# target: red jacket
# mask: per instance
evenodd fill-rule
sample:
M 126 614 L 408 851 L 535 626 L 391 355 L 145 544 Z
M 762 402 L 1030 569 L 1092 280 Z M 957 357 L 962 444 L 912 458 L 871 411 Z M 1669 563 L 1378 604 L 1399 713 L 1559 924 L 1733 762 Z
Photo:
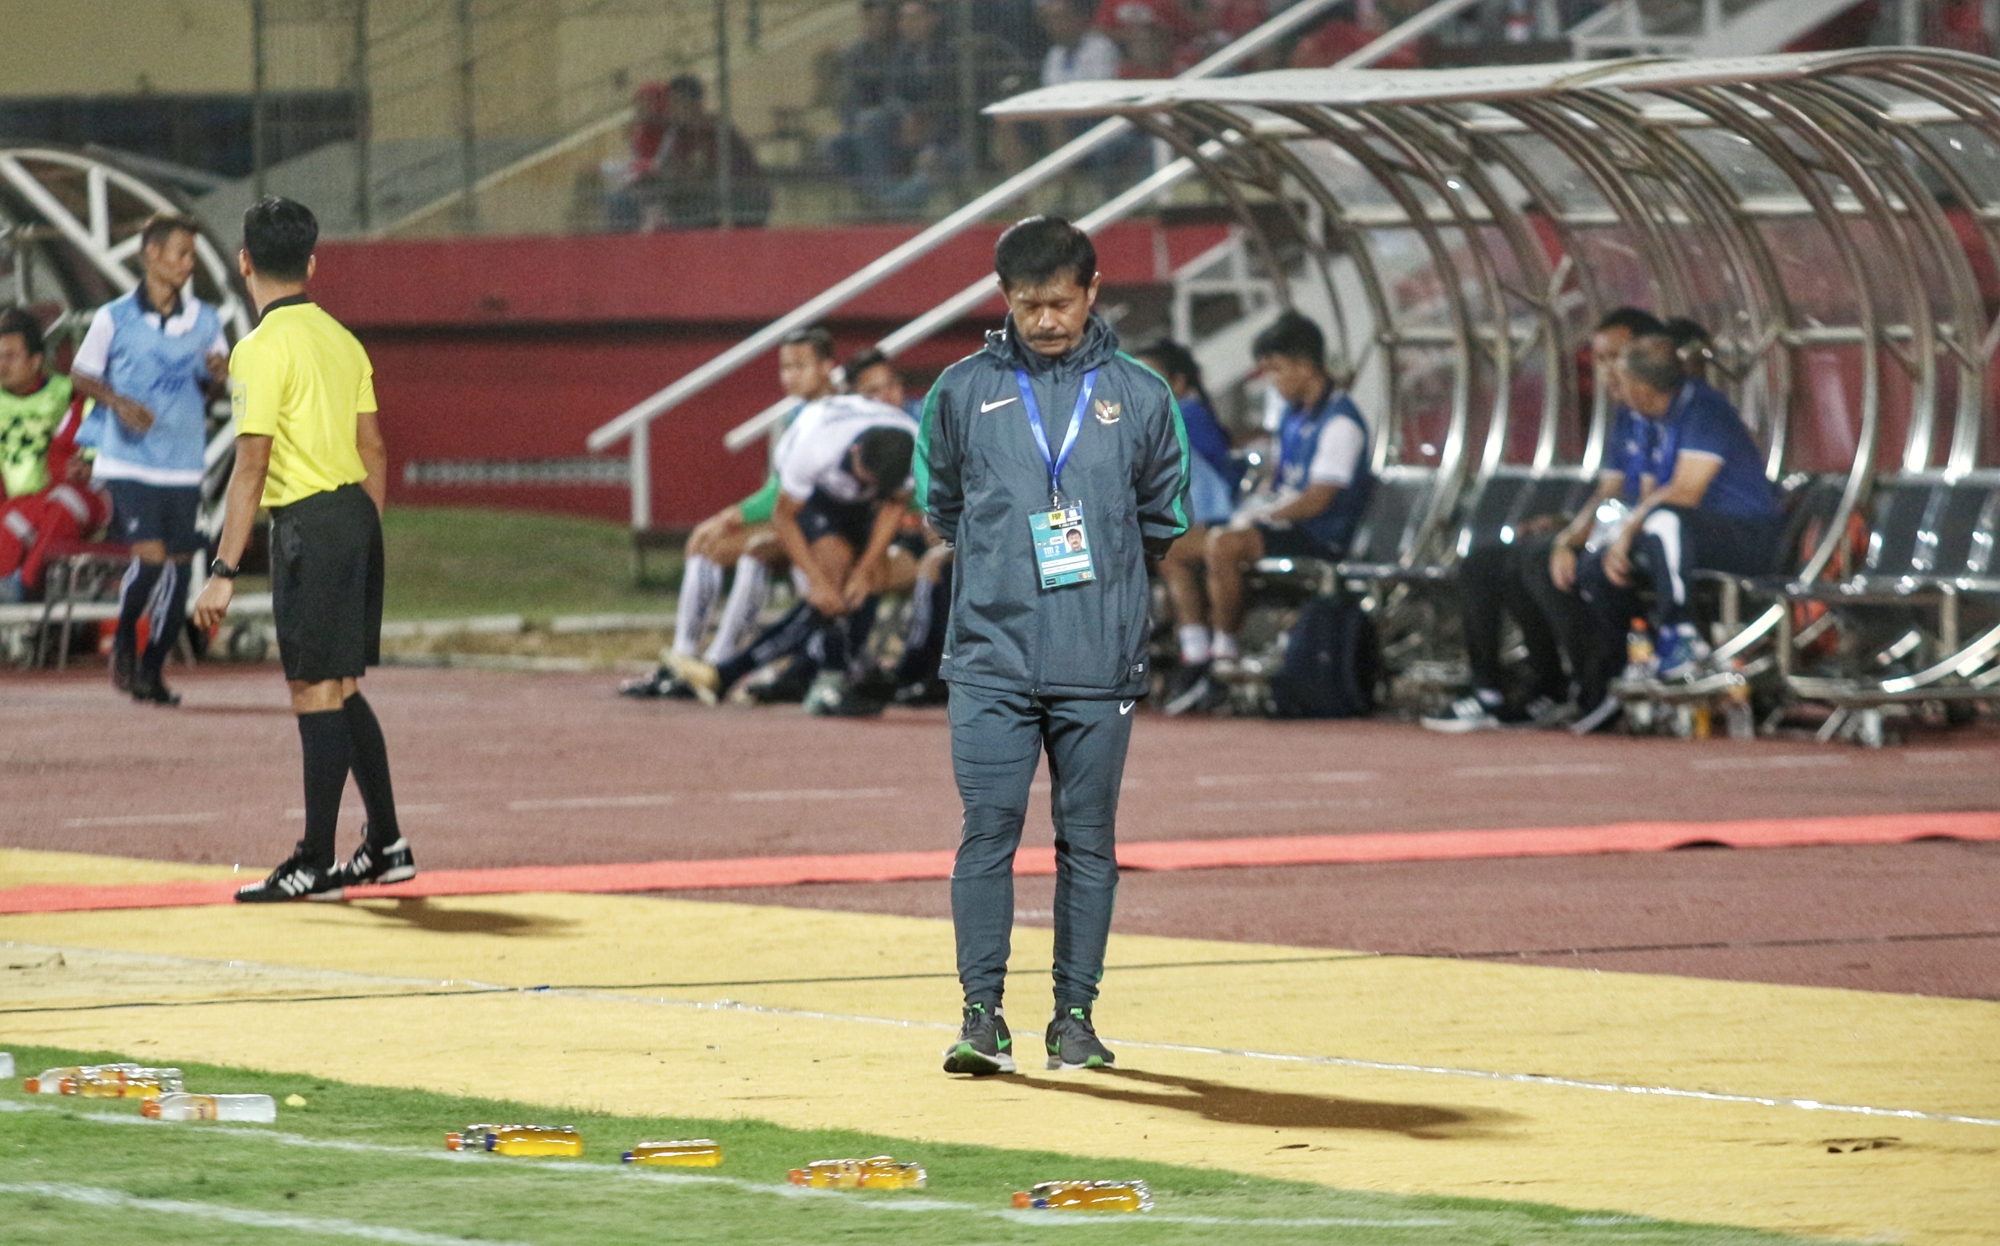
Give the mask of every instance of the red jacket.
M 19 570 L 24 586 L 38 588 L 49 552 L 59 543 L 74 541 L 100 532 L 110 521 L 113 507 L 108 492 L 100 489 L 86 489 L 64 482 L 35 495 L 12 499 L 0 506 L 0 577 Z

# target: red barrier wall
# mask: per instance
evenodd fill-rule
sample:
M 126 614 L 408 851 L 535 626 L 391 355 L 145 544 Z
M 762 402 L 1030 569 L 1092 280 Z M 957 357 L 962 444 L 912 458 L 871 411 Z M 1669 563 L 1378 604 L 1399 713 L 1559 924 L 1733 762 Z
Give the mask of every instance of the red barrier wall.
M 516 462 L 582 458 L 588 432 L 911 236 L 908 226 L 819 230 L 741 230 L 723 233 L 326 243 L 320 247 L 314 296 L 359 335 L 371 354 L 391 459 L 391 498 L 399 503 L 551 510 L 624 520 L 630 512 L 623 485 L 414 485 L 404 479 L 408 463 Z M 687 526 L 756 488 L 766 469 L 760 447 L 730 455 L 720 443 L 726 430 L 779 398 L 774 356 L 750 364 L 653 425 L 651 448 L 655 524 Z M 995 227 L 973 230 L 828 318 L 843 354 L 861 348 L 988 272 Z M 1220 227 L 1161 228 L 1136 222 L 1109 229 L 1097 239 L 1106 284 L 1146 284 L 1221 239 Z M 1001 314 L 997 296 L 981 315 L 905 355 L 905 364 L 923 380 L 973 349 Z

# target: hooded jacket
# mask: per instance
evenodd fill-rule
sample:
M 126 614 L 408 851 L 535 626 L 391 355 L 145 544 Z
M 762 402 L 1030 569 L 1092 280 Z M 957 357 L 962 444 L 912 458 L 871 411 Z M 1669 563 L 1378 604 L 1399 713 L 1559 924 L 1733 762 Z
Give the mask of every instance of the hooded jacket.
M 985 349 L 947 368 L 928 395 L 915 454 L 916 497 L 937 532 L 956 549 L 951 608 L 941 673 L 948 682 L 1039 696 L 1134 700 L 1148 691 L 1149 588 L 1144 554 L 1161 552 L 1186 530 L 1189 449 L 1179 409 L 1165 380 L 1118 349 L 1117 335 L 1094 314 L 1077 349 L 1053 360 L 1018 342 L 1011 325 L 987 335 Z M 1052 453 L 1059 453 L 1086 373 L 1098 371 L 1092 399 L 1060 482 L 1064 500 L 1081 503 L 1094 561 L 1094 581 L 1042 590 L 1028 520 L 1050 504 L 1050 470 L 1033 436 L 1017 383 L 1017 369 L 1028 373 Z

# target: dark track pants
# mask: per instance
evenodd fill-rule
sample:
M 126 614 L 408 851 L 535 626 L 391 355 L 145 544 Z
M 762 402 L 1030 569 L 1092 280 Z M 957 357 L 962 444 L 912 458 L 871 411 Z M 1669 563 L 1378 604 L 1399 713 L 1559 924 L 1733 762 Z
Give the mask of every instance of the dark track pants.
M 1633 585 L 1622 588 L 1611 583 L 1602 566 L 1601 552 L 1587 555 L 1579 564 L 1578 587 L 1607 641 L 1624 636 L 1631 620 L 1646 614 L 1634 589 L 1651 586 L 1656 597 L 1652 616 L 1656 630 L 1694 621 L 1691 573 L 1702 569 L 1748 576 L 1767 574 L 1777 562 L 1783 526 L 1782 519 L 1750 519 L 1694 509 L 1663 507 L 1648 513 L 1633 547 Z
M 1502 691 L 1501 646 L 1504 615 L 1513 617 L 1521 630 L 1534 680 L 1531 696 L 1543 696 L 1560 703 L 1569 699 L 1572 674 L 1584 691 L 1586 707 L 1595 703 L 1590 694 L 1595 682 L 1597 698 L 1603 694 L 1597 671 L 1602 665 L 1594 622 L 1578 596 L 1555 588 L 1548 572 L 1553 535 L 1543 535 L 1508 544 L 1479 547 L 1466 556 L 1459 565 L 1462 621 L 1474 688 Z
M 966 1001 L 998 1006 L 1003 994 L 1014 911 L 1013 860 L 1020 841 L 1032 784 L 1044 746 L 1049 754 L 1057 867 L 1054 907 L 1054 991 L 1057 1008 L 1089 1007 L 1097 996 L 1117 885 L 1114 839 L 1115 816 L 1132 724 L 1130 701 L 1040 698 L 953 683 L 949 705 L 954 772 L 964 809 L 962 833 L 951 880 L 959 973 Z

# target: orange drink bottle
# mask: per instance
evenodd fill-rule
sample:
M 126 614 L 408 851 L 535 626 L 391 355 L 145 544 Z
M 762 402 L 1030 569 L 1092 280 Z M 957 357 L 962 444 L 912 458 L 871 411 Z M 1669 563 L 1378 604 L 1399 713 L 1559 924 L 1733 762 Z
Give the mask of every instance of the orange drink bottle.
M 922 1189 L 927 1183 L 927 1174 L 919 1164 L 899 1163 L 887 1155 L 867 1159 L 843 1159 L 814 1161 L 805 1168 L 791 1170 L 787 1177 L 791 1184 L 818 1189 Z
M 1017 1208 L 1135 1212 L 1151 1210 L 1153 1202 L 1145 1182 L 1140 1180 L 1108 1181 L 1062 1181 L 1038 1183 L 1028 1192 L 1015 1194 L 1012 1201 Z
M 516 1156 L 579 1156 L 584 1148 L 581 1137 L 573 1127 L 533 1125 L 491 1125 L 477 1124 L 468 1126 L 463 1132 L 446 1134 L 446 1148 L 455 1151 L 479 1151 Z

